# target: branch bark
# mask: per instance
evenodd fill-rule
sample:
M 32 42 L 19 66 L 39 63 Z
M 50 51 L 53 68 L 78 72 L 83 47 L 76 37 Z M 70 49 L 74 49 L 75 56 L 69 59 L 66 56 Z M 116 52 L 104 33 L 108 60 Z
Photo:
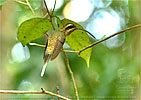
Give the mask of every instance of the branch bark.
M 55 29 L 55 28 L 53 24 L 52 17 L 50 14 L 50 13 L 45 0 L 43 0 L 48 14 L 49 18 L 53 28 L 54 31 Z
M 45 90 L 46 89 L 41 88 L 42 91 L 25 91 L 11 90 L 0 90 L 0 93 L 9 94 L 47 94 L 52 96 L 57 97 L 64 100 L 71 100 L 63 96 L 50 92 Z
M 92 47 L 100 43 L 113 37 L 127 31 L 138 27 L 141 27 L 141 24 L 137 24 L 139 25 L 135 25 L 131 27 L 125 29 L 110 36 L 95 42 L 95 43 L 92 44 L 86 47 L 81 50 L 80 50 L 78 54 L 80 55 L 80 53 L 87 49 Z
M 74 90 L 76 95 L 76 99 L 79 100 L 79 98 L 77 89 L 75 81 L 74 76 L 69 64 L 69 61 L 65 52 L 64 53 L 64 49 L 63 48 L 63 53 L 66 61 L 67 67 L 71 76 L 73 84 Z

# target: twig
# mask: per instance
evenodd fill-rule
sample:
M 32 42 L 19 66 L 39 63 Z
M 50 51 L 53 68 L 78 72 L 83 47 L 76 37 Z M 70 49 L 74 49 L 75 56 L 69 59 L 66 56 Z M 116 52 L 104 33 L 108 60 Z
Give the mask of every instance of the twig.
M 29 45 L 34 46 L 42 47 L 45 48 L 45 45 L 43 45 L 35 43 L 29 43 Z M 61 50 L 64 52 L 75 53 L 79 53 L 79 51 L 66 50 Z
M 27 3 L 17 0 L 15 0 L 16 2 L 24 5 L 28 6 Z
M 55 28 L 52 21 L 52 16 L 51 16 L 49 11 L 45 0 L 43 0 L 48 14 L 49 18 L 53 28 L 54 31 L 55 29 Z
M 26 3 L 18 0 L 15 0 L 16 2 L 27 6 L 29 7 L 33 15 L 35 16 L 35 13 L 29 2 L 29 0 L 26 0 Z
M 9 90 L 0 90 L 0 93 L 11 94 L 46 94 L 60 98 L 64 100 L 71 100 L 63 96 L 50 92 L 45 90 L 46 89 L 41 88 L 42 91 L 23 91 Z
M 56 4 L 56 0 L 55 0 L 54 7 L 52 11 L 51 17 L 52 15 L 53 17 L 53 15 L 55 8 Z
M 35 13 L 31 6 L 29 2 L 29 0 L 26 0 L 27 4 L 34 16 L 35 16 Z
M 41 47 L 45 47 L 43 48 L 47 47 L 45 45 L 41 45 L 36 43 L 29 43 L 29 45 Z
M 86 47 L 81 50 L 80 50 L 78 54 L 80 55 L 80 53 L 87 49 L 92 47 L 106 40 L 108 40 L 108 39 L 113 37 L 117 35 L 132 29 L 139 27 L 141 27 L 141 24 L 137 24 L 139 25 L 135 25 L 131 27 L 125 29 L 110 36 L 104 39 L 102 39 L 98 41 L 97 41 L 94 43 Z
M 79 100 L 78 92 L 77 89 L 75 81 L 73 74 L 73 73 L 70 67 L 68 58 L 67 57 L 65 52 L 63 52 L 66 62 L 67 66 L 68 69 L 72 79 L 74 90 L 76 95 L 76 99 Z
M 59 95 L 59 86 L 56 87 L 57 91 L 57 95 Z M 58 99 L 59 100 L 60 100 L 59 96 Z
M 75 53 L 79 53 L 79 51 L 75 51 L 69 50 L 61 50 L 64 52 Z

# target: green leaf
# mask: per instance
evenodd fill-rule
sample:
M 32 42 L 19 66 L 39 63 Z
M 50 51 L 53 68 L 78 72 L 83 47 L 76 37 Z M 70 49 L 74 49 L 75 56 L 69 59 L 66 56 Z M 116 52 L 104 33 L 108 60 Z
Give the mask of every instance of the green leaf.
M 0 10 L 2 10 L 2 5 L 0 5 Z
M 0 7 L 2 5 L 7 1 L 9 0 L 0 0 Z
M 51 25 L 50 21 L 46 18 L 34 18 L 27 20 L 22 23 L 19 28 L 18 31 L 17 35 L 18 39 L 22 44 L 24 46 L 28 43 L 43 36 L 45 33 L 51 29 Z
M 67 43 L 73 50 L 78 51 L 86 47 L 91 44 L 90 38 L 89 37 L 87 33 L 81 30 L 75 30 L 75 31 L 70 34 L 70 35 L 66 37 L 66 41 Z M 86 50 L 81 53 L 80 56 L 86 61 L 88 68 L 89 66 L 89 62 L 92 50 L 91 48 L 90 48 Z M 79 28 L 84 28 L 82 26 L 73 21 L 67 19 L 63 19 L 62 22 L 63 26 L 64 25 L 68 23 L 71 23 L 75 25 L 75 26 Z

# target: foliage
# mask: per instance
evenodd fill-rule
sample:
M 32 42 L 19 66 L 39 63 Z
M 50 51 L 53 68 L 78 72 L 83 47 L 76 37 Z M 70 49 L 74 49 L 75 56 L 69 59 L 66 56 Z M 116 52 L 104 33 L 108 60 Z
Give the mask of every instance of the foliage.
M 49 20 L 45 18 L 34 18 L 27 20 L 22 23 L 19 28 L 18 31 L 17 35 L 18 39 L 22 44 L 24 46 L 28 43 L 43 36 L 48 31 L 51 29 L 51 24 Z
M 140 30 L 136 29 L 131 31 L 126 32 L 126 38 L 122 46 L 116 48 L 110 49 L 106 46 L 104 44 L 100 44 L 94 47 L 93 47 L 90 61 L 90 65 L 89 70 L 86 66 L 85 62 L 81 59 L 75 54 L 71 53 L 67 53 L 70 63 L 73 72 L 76 80 L 76 84 L 78 88 L 78 92 L 81 99 L 104 99 L 102 100 L 113 99 L 127 100 L 129 99 L 133 100 L 135 99 L 139 99 L 140 92 L 139 88 L 140 84 L 140 68 L 141 62 L 140 51 L 139 46 L 140 48 Z M 7 12 L 2 12 L 2 17 L 0 30 L 2 30 L 1 39 L 1 51 L 0 74 L 1 78 L 0 85 L 2 90 L 9 89 L 30 91 L 33 90 L 33 91 L 37 90 L 40 91 L 40 87 L 44 87 L 45 89 L 50 91 L 56 93 L 56 86 L 59 86 L 60 90 L 60 94 L 73 98 L 75 94 L 74 93 L 72 83 L 69 74 L 64 65 L 64 61 L 62 53 L 56 60 L 49 62 L 48 67 L 45 74 L 45 78 L 41 78 L 40 75 L 41 68 L 43 64 L 43 54 L 44 48 L 41 48 L 27 45 L 22 49 L 29 48 L 30 55 L 30 59 L 20 63 L 13 60 L 12 51 L 14 46 L 19 42 L 16 38 L 16 31 L 21 23 L 22 23 L 26 20 L 30 19 L 34 17 L 31 11 L 28 7 L 18 3 L 15 3 L 15 8 L 11 9 L 8 5 L 3 5 L 5 9 L 1 9 Z M 140 19 L 139 15 L 140 9 L 140 2 L 129 0 L 130 18 L 129 23 L 125 27 L 134 25 L 140 23 Z M 31 100 L 36 97 L 38 100 L 47 99 L 45 98 L 54 99 L 58 99 L 51 96 L 43 95 L 29 95 L 24 94 L 14 95 L 8 95 L 4 94 L 0 96 L 3 100 L 13 100 L 13 98 L 20 100 Z M 39 2 L 41 0 L 29 0 L 37 16 L 42 17 L 41 8 L 41 4 L 33 2 L 35 1 Z M 61 8 L 55 11 L 55 16 L 61 16 L 64 7 L 68 1 L 65 0 L 65 2 Z M 44 44 L 46 39 L 40 38 L 35 40 L 36 43 Z M 115 3 L 111 6 L 121 10 L 121 7 Z M 90 19 L 80 24 L 84 26 L 92 20 Z M 24 52 L 24 56 L 26 56 L 27 52 Z M 17 57 L 21 57 L 20 53 Z M 105 8 L 99 8 L 102 9 L 107 9 Z M 63 46 L 66 48 L 68 46 Z M 22 0 L 20 1 L 26 1 Z

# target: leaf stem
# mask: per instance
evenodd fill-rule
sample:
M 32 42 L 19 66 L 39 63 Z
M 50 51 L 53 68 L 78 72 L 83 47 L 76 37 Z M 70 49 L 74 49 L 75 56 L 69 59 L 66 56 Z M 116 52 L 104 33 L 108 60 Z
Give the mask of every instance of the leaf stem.
M 132 29 L 139 27 L 141 27 L 141 24 L 137 24 L 139 25 L 135 25 L 131 27 L 125 29 L 110 36 L 95 42 L 95 43 L 92 44 L 86 47 L 81 50 L 80 50 L 78 54 L 80 55 L 80 53 L 87 49 L 92 47 L 100 43 L 113 37 L 117 35 Z
M 11 94 L 46 94 L 60 98 L 64 100 L 71 100 L 63 96 L 50 92 L 45 90 L 46 89 L 41 88 L 42 91 L 24 91 L 10 90 L 0 90 L 0 93 Z
M 76 95 L 76 99 L 79 100 L 78 92 L 77 89 L 75 81 L 74 76 L 69 64 L 69 61 L 65 52 L 63 52 L 66 62 L 67 66 L 68 69 L 72 79 L 74 90 Z M 64 50 L 64 49 L 63 48 L 63 50 Z

